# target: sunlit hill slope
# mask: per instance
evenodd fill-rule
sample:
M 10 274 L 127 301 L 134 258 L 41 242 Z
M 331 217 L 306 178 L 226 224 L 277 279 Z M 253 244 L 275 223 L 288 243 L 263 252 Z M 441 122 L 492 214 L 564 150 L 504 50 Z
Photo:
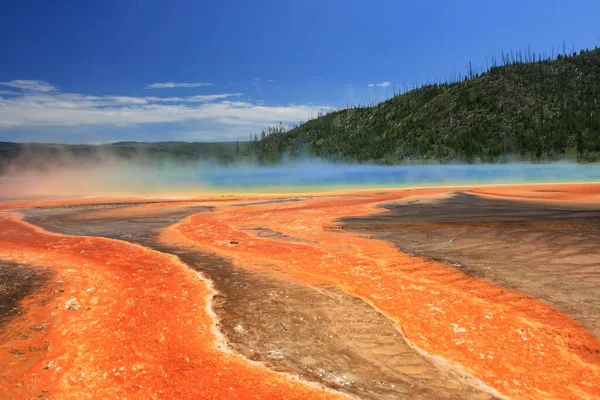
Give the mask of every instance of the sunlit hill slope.
M 328 114 L 307 122 L 285 133 L 274 133 L 256 143 L 258 158 L 265 162 L 277 161 L 284 155 L 312 154 L 333 160 L 356 161 L 374 161 L 380 163 L 396 163 L 408 160 L 475 161 L 491 162 L 517 158 L 523 160 L 575 158 L 586 161 L 596 161 L 600 155 L 600 49 L 543 59 L 531 53 L 507 54 L 486 72 L 479 73 L 470 68 L 465 77 L 458 75 L 445 82 L 430 84 L 394 97 L 374 106 L 350 108 Z

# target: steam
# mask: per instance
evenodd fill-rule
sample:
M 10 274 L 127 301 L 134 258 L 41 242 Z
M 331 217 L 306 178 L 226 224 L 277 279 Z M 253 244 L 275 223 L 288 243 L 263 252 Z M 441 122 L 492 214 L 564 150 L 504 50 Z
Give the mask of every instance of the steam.
M 207 160 L 191 162 L 156 160 L 141 152 L 128 159 L 123 159 L 110 152 L 97 151 L 84 159 L 56 150 L 46 157 L 32 158 L 32 154 L 26 151 L 6 169 L 0 179 L 0 198 L 24 198 L 52 196 L 196 196 L 208 194 L 228 194 L 244 192 L 256 193 L 273 192 L 306 192 L 345 189 L 405 187 L 475 184 L 563 182 L 600 182 L 600 165 L 579 165 L 571 163 L 543 164 L 463 165 L 418 165 L 384 166 L 353 164 L 333 164 L 318 159 L 308 158 L 276 166 L 261 166 L 252 160 L 224 166 L 216 160 Z

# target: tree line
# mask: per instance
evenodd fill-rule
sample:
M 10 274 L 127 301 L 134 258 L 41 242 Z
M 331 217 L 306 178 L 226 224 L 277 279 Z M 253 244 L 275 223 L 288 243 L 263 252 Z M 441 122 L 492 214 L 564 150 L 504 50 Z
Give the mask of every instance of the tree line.
M 410 161 L 437 161 L 498 162 L 517 159 L 526 160 L 553 160 L 565 158 L 596 162 L 600 157 L 600 49 L 567 52 L 563 45 L 563 53 L 546 56 L 528 50 L 501 54 L 500 61 L 493 58 L 486 71 L 478 71 L 469 64 L 466 74 L 452 74 L 447 80 L 426 84 L 399 94 L 377 105 L 359 105 L 329 113 L 295 127 L 286 132 L 282 126 L 266 129 L 251 147 L 259 161 L 268 163 L 281 161 L 284 157 L 298 157 L 308 154 L 336 161 L 395 163 Z

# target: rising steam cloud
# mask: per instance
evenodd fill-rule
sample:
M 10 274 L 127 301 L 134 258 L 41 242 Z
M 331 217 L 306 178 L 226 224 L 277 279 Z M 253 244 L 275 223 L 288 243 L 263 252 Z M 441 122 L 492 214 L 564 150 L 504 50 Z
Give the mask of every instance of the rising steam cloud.
M 545 164 L 465 165 L 429 165 L 385 166 L 350 164 L 333 164 L 318 159 L 308 158 L 276 166 L 261 166 L 251 161 L 224 166 L 213 160 L 186 162 L 163 161 L 158 162 L 142 152 L 126 160 L 107 152 L 98 152 L 83 160 L 68 154 L 53 154 L 45 159 L 24 152 L 19 159 L 15 160 L 0 178 L 0 198 L 27 198 L 39 196 L 91 196 L 114 195 L 141 196 L 194 196 L 218 193 L 261 192 L 300 192 L 383 187 L 408 187 L 474 184 L 552 182 L 600 182 L 600 166 L 595 165 L 583 166 L 571 163 Z

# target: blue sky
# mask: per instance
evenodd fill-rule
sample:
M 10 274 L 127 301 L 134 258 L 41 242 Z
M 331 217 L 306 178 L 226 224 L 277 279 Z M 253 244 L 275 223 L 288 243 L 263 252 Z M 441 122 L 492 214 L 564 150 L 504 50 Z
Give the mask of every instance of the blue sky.
M 553 47 L 592 48 L 600 43 L 600 2 L 596 0 L 562 1 L 551 0 L 457 1 L 354 1 L 350 0 L 290 1 L 157 1 L 151 0 L 59 1 L 1 1 L 0 6 L 0 141 L 99 143 L 123 140 L 178 140 L 195 141 L 243 139 L 269 125 L 281 122 L 288 124 L 314 117 L 321 110 L 359 103 L 380 101 L 406 86 L 448 76 L 452 70 L 465 71 L 468 61 L 484 67 L 486 57 L 529 46 L 535 51 L 551 53 Z

